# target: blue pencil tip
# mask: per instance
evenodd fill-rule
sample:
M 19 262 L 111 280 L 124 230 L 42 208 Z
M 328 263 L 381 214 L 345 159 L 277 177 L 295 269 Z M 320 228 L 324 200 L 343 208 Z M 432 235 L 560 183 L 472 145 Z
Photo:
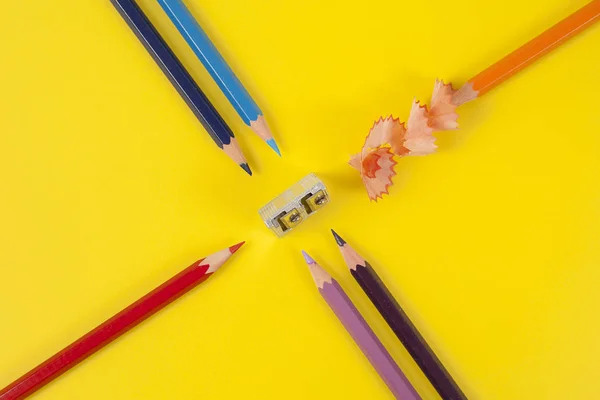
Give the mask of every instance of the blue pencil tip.
M 331 230 L 331 231 L 337 243 L 340 247 L 347 243 L 332 229 Z
M 245 171 L 251 176 L 252 176 L 252 172 L 248 164 L 247 163 L 243 163 L 239 166 Z
M 305 260 L 307 264 L 316 264 L 316 262 L 303 250 L 302 249 L 302 253 Z
M 272 139 L 268 139 L 266 142 L 280 157 L 281 155 L 281 153 L 274 139 L 270 138 Z

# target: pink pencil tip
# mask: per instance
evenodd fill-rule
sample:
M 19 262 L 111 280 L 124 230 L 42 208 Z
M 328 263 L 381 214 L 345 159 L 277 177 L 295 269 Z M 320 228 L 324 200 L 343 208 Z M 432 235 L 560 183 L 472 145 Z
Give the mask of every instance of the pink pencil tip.
M 241 246 L 245 244 L 245 241 L 243 241 L 230 247 L 229 248 L 231 254 L 235 253 Z

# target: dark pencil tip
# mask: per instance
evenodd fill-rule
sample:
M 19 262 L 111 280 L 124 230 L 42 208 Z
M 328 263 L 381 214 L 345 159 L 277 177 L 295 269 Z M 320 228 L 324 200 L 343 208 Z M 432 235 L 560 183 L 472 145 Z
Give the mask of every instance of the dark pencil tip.
M 248 164 L 247 163 L 243 163 L 239 166 L 245 171 L 251 176 L 252 176 L 252 172 Z
M 340 247 L 347 243 L 332 229 L 331 230 L 331 231 L 337 243 Z

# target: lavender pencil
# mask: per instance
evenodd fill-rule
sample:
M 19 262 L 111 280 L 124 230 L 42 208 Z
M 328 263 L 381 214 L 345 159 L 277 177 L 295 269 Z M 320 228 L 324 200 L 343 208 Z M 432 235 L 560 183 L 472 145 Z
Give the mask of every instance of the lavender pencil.
M 381 377 L 395 397 L 402 400 L 416 400 L 420 397 L 372 330 L 338 283 L 306 253 L 302 252 L 321 295 L 325 300 Z

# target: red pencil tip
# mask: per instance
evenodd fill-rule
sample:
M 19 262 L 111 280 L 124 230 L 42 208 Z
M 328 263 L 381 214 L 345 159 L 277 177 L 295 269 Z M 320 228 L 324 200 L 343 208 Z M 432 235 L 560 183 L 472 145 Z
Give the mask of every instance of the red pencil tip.
M 230 247 L 229 248 L 231 254 L 235 253 L 241 246 L 245 244 L 245 241 L 244 241 Z

